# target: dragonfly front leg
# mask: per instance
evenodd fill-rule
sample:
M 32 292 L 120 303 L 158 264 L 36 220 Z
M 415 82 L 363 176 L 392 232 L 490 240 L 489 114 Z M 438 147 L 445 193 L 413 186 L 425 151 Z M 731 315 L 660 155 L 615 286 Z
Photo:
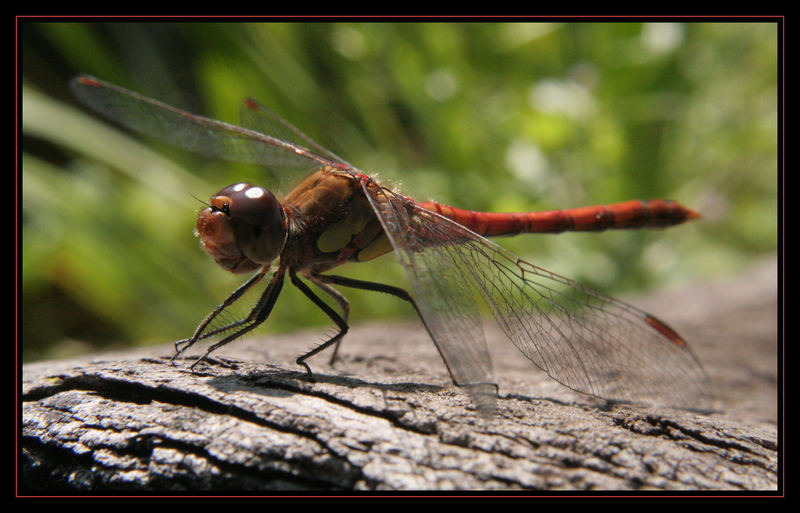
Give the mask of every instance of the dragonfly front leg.
M 208 357 L 211 352 L 223 346 L 260 325 L 267 319 L 273 308 L 280 294 L 284 280 L 285 272 L 283 268 L 279 268 L 273 276 L 267 288 L 246 319 L 241 322 L 245 326 L 222 340 L 210 346 L 204 355 L 199 358 L 191 365 L 190 369 L 194 369 L 196 365 Z
M 200 357 L 191 365 L 190 369 L 194 369 L 196 365 L 208 357 L 211 352 L 225 345 L 263 323 L 268 317 L 272 310 L 280 294 L 282 288 L 285 271 L 283 268 L 279 268 L 274 274 L 267 288 L 249 314 L 246 318 L 227 325 L 222 328 L 227 328 L 243 326 L 235 332 L 209 347 L 205 354 Z M 219 331 L 219 329 L 206 334 L 207 335 Z
M 222 327 L 207 333 L 203 333 L 210 323 L 226 308 L 232 304 L 237 300 L 254 285 L 258 283 L 264 276 L 269 266 L 263 266 L 257 273 L 252 276 L 232 293 L 213 311 L 200 323 L 190 338 L 176 341 L 175 346 L 176 353 L 172 358 L 173 361 L 184 352 L 198 341 L 209 337 L 222 331 L 233 328 L 246 322 L 246 319 L 234 322 Z

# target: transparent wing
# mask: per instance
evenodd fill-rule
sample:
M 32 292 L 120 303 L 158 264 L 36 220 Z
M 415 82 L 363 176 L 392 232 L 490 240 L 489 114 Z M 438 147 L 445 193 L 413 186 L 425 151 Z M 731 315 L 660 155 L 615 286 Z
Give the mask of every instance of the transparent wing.
M 557 381 L 574 390 L 612 400 L 701 409 L 710 407 L 711 391 L 707 376 L 684 340 L 663 322 L 632 306 L 524 261 L 485 238 L 384 188 L 365 184 L 364 188 L 408 274 L 414 294 L 426 325 L 457 384 L 491 382 L 491 371 L 476 299 L 481 297 L 503 331 L 525 357 Z
M 241 126 L 275 138 L 293 143 L 299 146 L 305 146 L 332 161 L 351 167 L 348 163 L 329 150 L 320 145 L 289 122 L 253 98 L 247 98 L 242 104 L 240 112 Z
M 277 183 L 284 184 L 295 180 L 325 165 L 344 167 L 338 159 L 322 156 L 302 146 L 245 128 L 186 112 L 153 99 L 92 77 L 79 76 L 70 83 L 74 93 L 86 104 L 97 111 L 127 127 L 157 138 L 182 148 L 210 157 L 263 166 Z M 333 156 L 325 151 L 326 155 Z
M 492 367 L 474 291 L 474 282 L 465 268 L 467 255 L 462 249 L 471 241 L 470 232 L 456 223 L 445 233 L 438 233 L 437 225 L 427 225 L 427 211 L 417 207 L 411 202 L 372 182 L 363 181 L 362 186 L 409 277 L 415 300 L 425 325 L 446 364 L 454 383 L 466 388 L 481 414 L 488 417 L 494 413 L 497 388 L 492 375 Z

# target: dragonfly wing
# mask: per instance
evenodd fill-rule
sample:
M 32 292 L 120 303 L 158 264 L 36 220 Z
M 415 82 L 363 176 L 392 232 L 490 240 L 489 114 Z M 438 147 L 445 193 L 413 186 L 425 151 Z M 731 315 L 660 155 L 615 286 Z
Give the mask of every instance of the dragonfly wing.
M 334 162 L 338 162 L 348 167 L 352 167 L 345 161 L 332 152 L 317 143 L 299 129 L 270 109 L 253 98 L 247 98 L 241 106 L 240 119 L 242 126 L 273 137 L 282 140 L 306 147 Z
M 471 288 L 474 283 L 467 279 L 469 271 L 463 267 L 469 264 L 459 243 L 444 245 L 438 244 L 438 238 L 443 234 L 437 231 L 437 224 L 430 224 L 427 211 L 383 188 L 369 186 L 365 183 L 364 190 L 408 275 L 415 300 L 423 321 L 447 366 L 454 383 L 466 388 L 481 414 L 488 416 L 494 412 L 497 388 L 492 376 L 491 359 L 488 351 L 475 293 Z M 468 238 L 462 241 L 452 241 L 452 235 L 463 235 L 459 231 L 451 230 L 444 234 L 453 242 L 467 242 Z
M 283 183 L 287 180 L 293 180 L 325 165 L 333 165 L 337 163 L 301 146 L 268 135 L 213 119 L 189 113 L 145 96 L 88 76 L 79 76 L 70 83 L 74 93 L 86 104 L 97 111 L 127 127 L 165 141 L 182 148 L 210 157 L 263 166 L 269 171 L 277 182 Z
M 707 376 L 685 341 L 663 322 L 632 306 L 529 263 L 457 223 L 421 207 L 383 188 L 371 200 L 408 274 L 425 322 L 458 384 L 490 379 L 489 360 L 474 299 L 481 297 L 505 334 L 528 359 L 557 381 L 574 390 L 607 399 L 656 405 L 708 409 L 711 401 L 711 391 Z

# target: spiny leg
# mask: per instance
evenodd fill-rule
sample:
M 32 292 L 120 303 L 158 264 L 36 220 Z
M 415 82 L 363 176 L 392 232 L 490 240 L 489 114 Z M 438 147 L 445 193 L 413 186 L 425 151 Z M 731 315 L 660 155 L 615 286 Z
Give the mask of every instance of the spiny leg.
M 345 320 L 349 311 L 349 304 L 345 298 L 335 289 L 322 287 L 323 284 L 333 284 L 353 288 L 385 293 L 389 294 L 404 300 L 410 302 L 415 309 L 418 315 L 423 318 L 415 302 L 408 292 L 403 289 L 389 285 L 373 282 L 354 279 L 336 275 L 325 275 L 317 274 L 311 276 L 311 280 L 336 299 L 345 311 Z M 341 337 L 337 341 L 330 362 L 331 365 L 335 362 L 340 344 Z M 345 303 L 346 307 L 342 305 L 342 301 Z
M 284 268 L 279 268 L 273 276 L 267 288 L 251 311 L 247 318 L 232 324 L 245 325 L 242 328 L 209 347 L 205 354 L 198 358 L 190 367 L 191 370 L 199 363 L 208 357 L 210 353 L 223 346 L 260 325 L 267 319 L 273 308 L 280 294 L 284 280 L 285 272 Z
M 345 320 L 334 310 L 326 303 L 322 300 L 306 285 L 299 279 L 293 270 L 289 270 L 290 278 L 293 284 L 338 325 L 339 332 L 335 335 L 315 348 L 297 358 L 296 364 L 304 366 L 309 376 L 313 376 L 311 369 L 305 360 L 323 350 L 333 344 L 337 343 L 347 332 L 349 328 Z
M 248 318 L 244 318 L 233 321 L 209 331 L 202 333 L 195 341 L 195 343 L 228 331 L 238 327 L 248 322 Z M 184 339 L 176 342 L 176 344 L 183 344 L 187 343 L 192 339 Z M 175 356 L 174 354 L 173 359 L 183 353 L 188 347 L 181 349 Z
M 193 345 L 199 340 L 203 339 L 225 330 L 233 328 L 246 322 L 246 319 L 234 322 L 205 334 L 203 332 L 212 320 L 218 316 L 223 310 L 232 304 L 237 300 L 254 285 L 262 279 L 266 272 L 269 266 L 264 266 L 260 270 L 234 291 L 213 311 L 200 323 L 190 338 L 176 341 L 175 346 L 176 354 L 172 357 L 172 361 Z M 179 347 L 184 343 L 185 347 Z

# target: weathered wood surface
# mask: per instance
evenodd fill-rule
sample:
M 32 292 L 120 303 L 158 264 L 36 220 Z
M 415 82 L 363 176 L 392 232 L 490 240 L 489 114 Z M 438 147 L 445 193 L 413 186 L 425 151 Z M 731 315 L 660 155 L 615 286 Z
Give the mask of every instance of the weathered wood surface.
M 342 344 L 342 361 L 331 369 L 324 353 L 311 361 L 317 381 L 308 381 L 292 360 L 320 339 L 320 332 L 247 339 L 215 355 L 230 365 L 212 364 L 190 373 L 185 360 L 170 366 L 171 346 L 26 365 L 23 369 L 22 487 L 27 491 L 63 489 L 190 490 L 529 489 L 692 489 L 757 490 L 778 488 L 777 391 L 777 269 L 773 258 L 737 281 L 707 283 L 634 301 L 672 323 L 691 343 L 714 383 L 715 413 L 704 415 L 683 411 L 657 411 L 600 401 L 565 389 L 535 369 L 495 332 L 489 335 L 500 392 L 497 418 L 488 421 L 477 418 L 466 394 L 451 386 L 444 366 L 420 323 L 356 326 Z

